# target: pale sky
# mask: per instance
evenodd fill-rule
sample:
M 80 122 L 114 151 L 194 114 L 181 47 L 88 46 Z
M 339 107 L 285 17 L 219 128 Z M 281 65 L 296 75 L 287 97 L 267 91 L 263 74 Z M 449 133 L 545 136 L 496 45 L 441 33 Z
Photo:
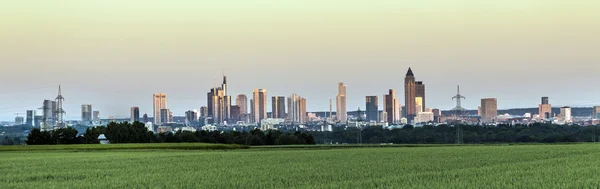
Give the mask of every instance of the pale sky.
M 549 96 L 552 105 L 600 105 L 599 71 L 600 67 L 600 0 L 323 0 L 284 1 L 280 0 L 168 0 L 58 0 L 52 1 L 20 0 L 0 2 L 0 81 L 0 120 L 14 119 L 14 114 L 41 107 L 43 99 L 55 99 L 57 85 L 62 85 L 68 119 L 80 119 L 81 104 L 91 104 L 103 116 L 128 117 L 130 106 L 139 106 L 142 112 L 151 115 L 152 93 L 168 93 L 168 107 L 177 115 L 206 104 L 206 95 L 216 77 L 218 84 L 223 68 L 228 77 L 229 91 L 233 97 L 241 92 L 250 96 L 253 88 L 266 88 L 269 96 L 288 96 L 294 92 L 306 98 L 308 111 L 328 110 L 330 99 L 335 99 L 338 81 L 348 84 L 348 110 L 364 109 L 366 95 L 380 95 L 380 110 L 382 97 L 390 88 L 398 90 L 398 97 L 404 105 L 403 76 L 411 66 L 417 79 L 425 82 L 428 107 L 446 109 L 454 107 L 453 97 L 457 84 L 466 98 L 462 105 L 469 109 L 476 109 L 481 98 L 496 97 L 500 109 L 538 106 L 541 96 Z

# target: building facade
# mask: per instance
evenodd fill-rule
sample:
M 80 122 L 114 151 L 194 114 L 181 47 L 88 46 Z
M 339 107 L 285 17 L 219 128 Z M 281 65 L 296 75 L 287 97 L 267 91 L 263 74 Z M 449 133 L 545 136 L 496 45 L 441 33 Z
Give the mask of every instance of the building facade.
M 416 115 L 416 101 L 415 103 L 416 95 L 416 84 L 415 77 L 411 68 L 410 67 L 404 79 L 405 100 L 406 113 L 405 118 L 406 116 L 409 122 L 413 120 Z
M 285 97 L 283 96 L 273 96 L 272 99 L 272 118 L 284 118 L 286 117 L 285 106 Z
M 167 109 L 167 95 L 163 93 L 158 93 L 153 95 L 153 114 L 154 122 L 152 122 L 156 125 L 158 125 L 162 123 L 161 118 L 164 116 L 161 114 L 161 110 L 166 109 Z
M 341 83 L 338 83 L 338 93 L 336 97 L 336 117 L 338 121 L 343 122 L 347 121 L 347 87 L 343 82 L 339 82 Z
M 600 106 L 594 106 L 592 112 L 592 119 L 600 119 Z
M 396 97 L 396 91 L 393 89 L 389 89 L 388 94 L 384 96 L 384 112 L 386 112 L 386 118 L 385 120 L 389 123 L 396 123 L 399 118 L 395 116 L 400 115 L 398 111 L 399 111 L 398 105 L 398 101 Z
M 379 112 L 378 107 L 378 96 L 366 96 L 366 121 L 373 121 L 377 122 L 379 121 L 378 116 Z
M 130 121 L 133 122 L 139 122 L 140 120 L 140 114 L 139 107 L 131 107 L 130 110 Z
M 268 118 L 267 117 L 267 93 L 266 89 L 256 89 L 253 91 L 252 108 L 252 115 L 254 123 L 260 123 L 262 119 Z
M 498 114 L 497 107 L 497 99 L 495 98 L 483 98 L 485 99 L 481 99 L 481 118 L 483 122 L 495 122 L 497 119 Z
M 92 105 L 88 104 L 84 104 L 82 105 L 81 106 L 81 113 L 82 121 L 84 122 L 88 122 L 92 121 Z
M 549 98 L 547 97 L 542 97 L 541 99 L 541 103 L 539 106 L 538 114 L 540 119 L 545 120 L 550 119 L 553 117 L 552 112 L 552 107 L 550 103 L 549 102 Z
M 571 107 L 565 106 L 560 108 L 560 120 L 564 122 L 565 123 L 572 123 L 573 120 L 572 119 Z
M 34 119 L 36 115 L 35 110 L 27 110 L 26 113 L 26 119 L 25 124 L 29 126 L 37 126 L 35 125 L 40 123 L 36 123 L 35 124 Z
M 240 114 L 248 114 L 248 99 L 246 95 L 244 94 L 238 94 L 236 98 L 236 105 L 240 107 Z

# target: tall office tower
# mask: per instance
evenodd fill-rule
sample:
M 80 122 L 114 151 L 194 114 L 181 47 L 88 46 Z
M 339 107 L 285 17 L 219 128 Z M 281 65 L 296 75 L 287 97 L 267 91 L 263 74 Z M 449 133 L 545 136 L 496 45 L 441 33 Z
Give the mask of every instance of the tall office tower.
M 494 122 L 496 119 L 498 114 L 497 109 L 497 99 L 495 98 L 483 98 L 485 99 L 481 99 L 481 118 L 483 122 Z
M 172 122 L 172 112 L 168 109 L 161 109 L 160 112 L 160 122 L 158 123 L 168 123 Z
M 336 114 L 337 120 L 343 122 L 347 121 L 347 101 L 346 92 L 347 86 L 342 83 L 344 82 L 340 82 L 339 84 L 338 82 L 338 93 L 336 97 L 336 106 L 337 106 L 336 110 Z
M 299 107 L 299 122 L 300 124 L 304 124 L 308 122 L 308 118 L 306 104 L 306 99 L 301 97 L 300 98 L 298 102 L 299 102 L 298 109 Z
M 401 120 L 402 116 L 402 107 L 400 103 L 400 100 L 396 98 L 394 98 L 395 104 L 395 109 L 394 120 L 395 122 L 399 122 Z
M 26 113 L 26 119 L 25 124 L 29 126 L 36 126 L 36 123 L 34 122 L 35 112 L 34 110 L 27 110 Z
M 386 119 L 388 123 L 395 123 L 395 122 L 400 119 L 395 116 L 398 115 L 398 112 L 397 112 L 399 108 L 396 107 L 398 104 L 396 97 L 396 91 L 393 89 L 389 89 L 389 90 L 388 94 L 384 95 L 384 112 L 386 112 L 387 118 L 388 119 Z
M 161 110 L 163 109 L 167 109 L 167 98 L 166 94 L 163 93 L 153 94 L 153 112 L 154 124 L 156 125 L 160 125 L 158 124 L 163 123 L 160 119 L 164 116 L 161 114 Z
M 240 114 L 248 114 L 248 99 L 246 95 L 244 94 L 238 94 L 236 98 L 236 105 L 239 106 L 240 110 Z
M 572 121 L 572 119 L 571 108 L 567 106 L 563 106 L 565 107 L 561 107 L 560 110 L 561 114 L 560 115 L 561 121 L 564 121 L 566 123 L 571 123 Z
M 144 123 L 148 123 L 149 121 L 148 115 L 146 113 L 144 114 L 142 119 Z
M 92 105 L 88 104 L 84 104 L 82 105 L 81 106 L 81 113 L 82 121 L 84 122 L 88 122 L 92 121 Z
M 231 115 L 230 121 L 231 123 L 235 123 L 241 120 L 241 108 L 237 105 L 232 105 L 230 109 Z
M 197 118 L 197 112 L 190 110 L 185 112 L 185 125 L 188 126 L 189 126 L 198 121 Z
M 253 92 L 253 100 L 252 98 L 253 106 L 252 104 L 253 112 L 253 118 L 255 123 L 260 123 L 263 119 L 267 118 L 267 93 L 266 89 L 255 89 Z
M 378 120 L 378 96 L 366 96 L 366 120 L 369 121 L 373 121 L 377 122 Z
M 285 97 L 283 96 L 273 96 L 272 99 L 272 118 L 285 118 Z
M 93 120 L 96 121 L 100 121 L 100 112 L 98 111 L 93 111 Z
M 405 101 L 406 113 L 406 117 L 409 122 L 413 121 L 414 118 L 417 112 L 416 109 L 416 104 L 415 100 L 416 98 L 416 88 L 415 77 L 413 73 L 411 68 L 409 68 L 407 73 L 405 77 L 404 87 L 405 93 Z
M 140 122 L 140 114 L 139 107 L 131 107 L 130 110 L 130 120 L 132 123 L 135 122 Z
M 594 106 L 592 110 L 592 119 L 600 119 L 600 106 Z
M 304 124 L 308 121 L 307 117 L 306 106 L 306 99 L 302 97 L 301 97 L 294 93 L 288 99 L 288 112 L 287 119 L 294 123 Z
M 549 119 L 552 117 L 552 108 L 550 103 L 549 105 L 549 98 L 547 97 L 542 97 L 541 100 L 542 101 L 540 105 L 539 106 L 539 115 L 540 119 L 544 120 Z
M 226 78 L 227 77 L 223 76 L 223 82 L 221 87 L 213 87 L 208 94 L 208 113 L 210 114 L 207 116 L 212 118 L 212 123 L 221 124 L 230 119 L 231 97 L 227 95 L 227 87 Z
M 415 97 L 417 98 L 421 98 L 421 108 L 420 112 L 424 112 L 426 108 L 425 99 L 425 86 L 422 81 L 416 81 L 415 84 Z M 419 112 L 418 109 L 417 112 Z
M 415 99 L 416 109 L 417 113 L 423 112 L 424 110 L 423 105 L 423 101 L 422 97 L 416 97 Z
M 254 100 L 252 99 L 250 99 L 250 107 L 249 122 L 251 123 L 255 123 L 254 120 L 255 122 L 254 114 L 255 116 Z
M 56 102 L 51 100 L 45 100 L 43 101 L 42 112 L 42 123 L 40 126 L 40 130 L 45 131 L 52 130 L 55 122 L 56 108 Z
M 19 116 L 16 116 L 15 119 L 14 125 L 23 125 L 24 123 L 24 118 Z
M 33 125 L 34 127 L 38 127 L 38 128 L 42 125 L 41 121 L 42 121 L 43 116 L 39 115 L 35 115 L 34 113 L 34 120 Z

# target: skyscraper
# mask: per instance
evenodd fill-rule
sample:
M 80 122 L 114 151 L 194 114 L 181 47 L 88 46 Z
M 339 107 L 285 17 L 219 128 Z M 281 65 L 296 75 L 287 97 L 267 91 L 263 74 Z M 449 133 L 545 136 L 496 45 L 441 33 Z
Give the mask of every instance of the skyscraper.
M 386 112 L 387 118 L 388 119 L 386 119 L 388 123 L 393 123 L 398 122 L 399 118 L 395 116 L 400 115 L 398 114 L 399 108 L 396 106 L 398 105 L 398 101 L 396 98 L 396 91 L 393 89 L 389 89 L 388 94 L 384 95 L 384 112 Z
M 338 121 L 345 122 L 347 119 L 347 101 L 346 92 L 347 86 L 342 82 L 341 81 L 338 85 L 338 93 L 336 97 L 336 107 L 337 105 L 336 112 L 336 116 Z
M 197 122 L 198 121 L 197 118 L 197 113 L 194 111 L 190 110 L 185 112 L 185 124 L 186 126 L 190 126 Z
M 289 120 L 294 123 L 304 124 L 308 121 L 307 117 L 306 106 L 306 99 L 302 97 L 301 97 L 294 93 L 288 99 L 288 120 Z
M 550 103 L 549 105 L 549 98 L 547 97 L 542 97 L 541 103 L 539 106 L 539 118 L 543 120 L 550 119 L 552 116 L 552 108 Z
M 366 120 L 369 121 L 378 121 L 378 96 L 366 96 Z
M 236 122 L 241 120 L 241 113 L 240 115 L 241 110 L 239 106 L 237 105 L 232 105 L 230 109 L 231 115 L 230 122 L 232 123 L 236 123 Z
M 131 107 L 130 110 L 130 121 L 133 122 L 137 122 L 135 121 L 139 122 L 140 120 L 140 114 L 139 107 Z
M 161 114 L 161 110 L 163 109 L 167 109 L 167 98 L 166 94 L 163 93 L 153 94 L 153 112 L 154 124 L 156 125 L 160 125 L 158 124 L 163 123 L 160 119 L 164 116 Z
M 405 101 L 406 113 L 406 117 L 409 122 L 413 120 L 417 112 L 416 109 L 416 104 L 415 99 L 416 101 L 416 88 L 415 77 L 413 73 L 411 68 L 409 68 L 407 73 L 405 77 L 404 87 L 405 93 Z
M 565 123 L 571 123 L 572 121 L 571 107 L 565 106 L 563 107 L 561 107 L 560 112 L 561 112 L 560 117 L 562 119 L 559 119 Z
M 494 122 L 496 119 L 498 114 L 497 111 L 497 99 L 495 98 L 483 98 L 485 99 L 481 99 L 481 118 L 483 122 Z
M 266 89 L 255 89 L 253 92 L 253 101 L 252 99 L 253 104 L 252 109 L 253 107 L 253 118 L 255 123 L 259 123 L 263 120 L 261 119 L 267 118 L 267 93 Z
M 100 121 L 100 112 L 98 111 L 93 111 L 93 120 L 96 121 Z
M 594 106 L 592 112 L 592 119 L 600 119 L 600 106 Z
M 158 123 L 168 123 L 172 122 L 172 112 L 168 109 L 161 109 L 160 112 L 160 122 Z
M 417 112 L 422 112 L 425 111 L 426 107 L 425 100 L 425 86 L 422 81 L 416 81 L 415 84 L 415 97 L 420 98 L 421 98 L 421 110 L 419 111 L 417 109 Z
M 27 110 L 26 113 L 26 120 L 25 124 L 29 126 L 36 126 L 36 123 L 34 122 L 35 114 L 36 114 L 34 110 Z
M 42 125 L 40 125 L 40 130 L 44 131 L 51 130 L 52 130 L 55 122 L 56 108 L 57 110 L 56 103 L 57 102 L 50 100 L 44 100 L 43 103 L 42 110 Z
M 272 118 L 285 118 L 285 97 L 283 96 L 273 96 L 272 99 Z
M 149 121 L 148 115 L 145 113 L 142 118 L 144 123 L 148 123 Z
M 88 104 L 83 104 L 81 107 L 81 113 L 82 121 L 85 122 L 90 123 L 88 122 L 92 121 L 92 105 Z
M 213 87 L 208 94 L 208 110 L 209 116 L 207 117 L 212 117 L 212 123 L 221 124 L 230 119 L 231 96 L 227 96 L 227 87 L 226 76 L 223 76 L 223 82 L 221 87 Z
M 416 108 L 416 112 L 417 114 L 424 111 L 423 104 L 423 98 L 421 97 L 416 97 L 415 100 Z
M 240 114 L 248 114 L 248 99 L 246 95 L 244 94 L 238 94 L 236 98 L 236 105 L 239 106 L 240 110 Z

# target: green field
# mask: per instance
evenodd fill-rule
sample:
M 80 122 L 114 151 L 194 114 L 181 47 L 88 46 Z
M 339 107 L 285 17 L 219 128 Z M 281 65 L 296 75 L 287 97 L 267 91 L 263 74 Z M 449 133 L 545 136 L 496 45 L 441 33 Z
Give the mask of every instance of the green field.
M 156 149 L 134 150 L 99 150 L 77 151 L 70 150 L 44 151 L 0 151 L 0 188 L 596 188 L 600 186 L 600 144 L 577 144 L 570 145 L 471 146 L 413 147 L 316 149 L 257 148 L 234 150 L 174 150 Z

